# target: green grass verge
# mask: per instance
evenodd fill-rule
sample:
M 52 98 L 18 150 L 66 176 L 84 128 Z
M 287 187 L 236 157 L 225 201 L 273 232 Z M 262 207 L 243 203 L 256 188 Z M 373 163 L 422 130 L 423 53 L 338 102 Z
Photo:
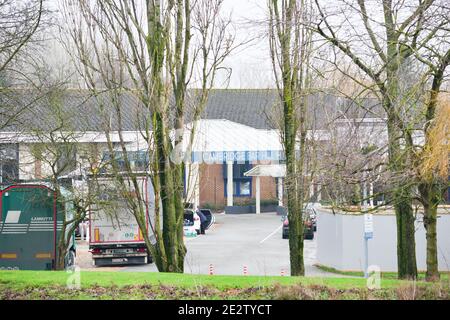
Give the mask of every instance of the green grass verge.
M 187 288 L 199 286 L 213 286 L 218 289 L 256 287 L 263 287 L 278 284 L 284 285 L 297 284 L 315 284 L 331 286 L 337 288 L 364 287 L 366 284 L 365 279 L 341 278 L 318 278 L 270 276 L 235 276 L 178 274 L 166 273 L 136 272 L 106 272 L 82 271 L 80 275 L 81 285 L 87 287 L 96 285 L 101 286 L 106 286 L 145 285 L 168 285 Z M 0 283 L 16 287 L 30 286 L 61 285 L 65 285 L 70 276 L 67 272 L 61 271 L 0 271 Z M 399 282 L 389 280 L 382 284 L 388 286 L 396 285 Z
M 420 287 L 422 291 L 419 297 L 430 298 L 447 299 L 449 294 L 448 285 L 444 284 L 429 290 L 430 285 L 423 282 L 413 283 L 394 279 L 382 279 L 381 284 L 381 290 L 371 291 L 367 289 L 366 279 L 360 278 L 333 278 L 262 276 L 219 276 L 140 272 L 107 272 L 85 271 L 80 273 L 81 290 L 71 290 L 67 288 L 67 283 L 72 275 L 63 271 L 0 271 L 0 299 L 200 299 L 341 299 L 396 299 L 400 296 L 409 294 L 417 291 L 411 286 Z
M 315 266 L 321 270 L 326 272 L 333 273 L 338 275 L 342 275 L 356 277 L 363 277 L 365 273 L 358 271 L 343 271 L 330 267 L 322 265 L 316 264 Z M 381 278 L 385 280 L 394 280 L 398 279 L 398 273 L 394 272 L 381 272 Z M 441 280 L 444 281 L 448 281 L 450 278 L 449 279 L 450 272 L 441 272 Z M 419 272 L 418 275 L 419 281 L 425 281 L 425 272 Z
M 356 288 L 362 288 L 366 287 L 366 279 L 358 278 L 335 278 L 271 276 L 235 276 L 179 274 L 167 273 L 137 272 L 108 272 L 82 271 L 80 274 L 81 285 L 86 287 L 95 286 L 114 286 L 137 285 L 168 285 L 189 288 L 200 286 L 212 286 L 218 289 L 235 288 L 262 287 L 270 286 L 275 284 L 286 285 L 298 284 L 311 285 L 320 285 L 329 286 L 337 289 Z M 61 271 L 0 271 L 0 284 L 16 287 L 33 286 L 58 285 L 66 285 L 70 276 L 67 272 Z M 382 287 L 394 287 L 404 282 L 394 279 L 384 279 L 382 282 Z

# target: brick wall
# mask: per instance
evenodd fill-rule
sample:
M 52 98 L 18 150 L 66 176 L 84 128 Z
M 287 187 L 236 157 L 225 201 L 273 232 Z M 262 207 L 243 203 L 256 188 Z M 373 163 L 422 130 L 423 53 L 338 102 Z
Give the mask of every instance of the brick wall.
M 218 164 L 200 164 L 200 204 L 204 204 L 206 203 L 218 205 L 223 205 L 227 202 L 224 196 L 224 182 L 222 169 L 222 165 Z
M 223 164 L 200 164 L 200 204 L 203 205 L 207 203 L 217 205 L 226 205 L 225 188 L 223 174 Z M 277 199 L 276 182 L 275 178 L 269 177 L 261 177 L 261 200 Z M 237 204 L 247 202 L 255 198 L 256 190 L 256 178 L 253 176 L 252 183 L 252 198 L 246 197 L 234 197 L 234 203 Z

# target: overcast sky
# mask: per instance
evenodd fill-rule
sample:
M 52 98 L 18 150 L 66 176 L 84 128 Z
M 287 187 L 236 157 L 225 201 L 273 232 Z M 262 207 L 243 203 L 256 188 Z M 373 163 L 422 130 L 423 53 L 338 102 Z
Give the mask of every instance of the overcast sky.
M 229 87 L 233 88 L 265 88 L 273 86 L 273 80 L 267 39 L 257 39 L 247 46 L 227 59 L 226 65 L 232 68 L 233 72 Z M 232 10 L 237 30 L 238 41 L 245 41 L 246 37 L 258 36 L 258 32 L 257 28 L 251 26 L 251 21 L 261 21 L 266 15 L 267 0 L 224 0 L 224 9 L 228 11 Z
M 267 30 L 267 25 L 262 23 L 267 17 L 267 0 L 223 0 L 223 14 L 232 14 L 237 39 L 236 44 L 251 39 L 255 39 L 251 43 L 241 47 L 225 60 L 224 66 L 232 70 L 231 78 L 229 83 L 223 83 L 225 76 L 217 76 L 216 87 L 222 87 L 226 85 L 230 88 L 267 88 L 275 86 L 273 76 L 267 37 L 256 37 Z M 350 1 L 342 7 L 338 9 L 345 1 L 340 4 L 327 0 L 319 0 L 324 11 L 339 12 L 339 15 L 333 15 L 329 17 L 329 22 L 339 27 L 337 33 L 345 35 L 346 30 L 352 38 L 345 39 L 358 42 L 362 45 L 353 45 L 353 50 L 362 58 L 371 60 L 373 56 L 366 56 L 373 53 L 370 47 L 368 51 L 366 45 L 370 46 L 370 41 L 364 32 L 360 33 L 356 30 L 364 28 L 359 15 L 352 8 L 355 1 Z M 371 23 L 378 36 L 383 36 L 384 32 L 383 28 L 379 29 L 383 20 L 382 7 L 378 1 L 369 2 L 367 8 L 370 15 Z M 68 59 L 64 50 L 55 45 L 46 57 L 51 65 L 55 66 L 55 71 L 68 66 Z M 49 0 L 51 4 L 57 7 L 61 0 Z M 411 10 L 406 5 L 403 14 L 411 15 Z M 398 0 L 401 4 L 403 1 Z
M 274 86 L 268 48 L 267 39 L 252 40 L 252 42 L 241 47 L 225 60 L 224 64 L 226 68 L 231 68 L 232 74 L 229 83 L 224 83 L 224 77 L 219 75 L 217 84 L 220 88 L 228 84 L 228 88 L 266 88 Z M 267 3 L 266 0 L 224 0 L 223 11 L 227 13 L 231 13 L 236 30 L 236 43 L 240 43 L 256 36 L 258 31 L 250 21 L 259 21 L 265 17 L 265 12 Z M 47 55 L 49 64 L 54 66 L 55 69 L 63 67 L 67 68 L 67 56 L 65 52 L 58 44 L 53 44 L 50 49 L 50 54 Z M 59 0 L 54 0 L 53 4 L 57 9 Z

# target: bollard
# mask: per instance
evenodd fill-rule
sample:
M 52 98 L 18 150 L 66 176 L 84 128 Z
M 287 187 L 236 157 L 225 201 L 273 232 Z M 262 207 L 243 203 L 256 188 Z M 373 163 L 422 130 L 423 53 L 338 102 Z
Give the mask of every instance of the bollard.
M 283 269 L 281 269 L 281 276 L 285 276 L 285 270 Z
M 212 264 L 210 264 L 209 267 L 209 275 L 213 275 L 214 273 L 214 268 Z

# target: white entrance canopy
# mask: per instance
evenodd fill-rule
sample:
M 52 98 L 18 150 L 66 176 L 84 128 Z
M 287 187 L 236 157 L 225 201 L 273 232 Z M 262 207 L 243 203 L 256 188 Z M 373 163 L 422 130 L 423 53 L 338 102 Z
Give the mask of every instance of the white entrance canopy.
M 265 161 L 278 162 L 284 159 L 284 154 L 279 132 L 275 130 L 256 129 L 245 125 L 222 119 L 217 120 L 209 119 L 203 119 L 187 125 L 184 135 L 182 150 L 184 153 L 184 158 L 194 168 L 198 167 L 200 163 L 215 164 L 227 164 L 227 177 L 233 177 L 233 163 L 239 163 Z M 227 179 L 227 206 L 233 206 L 233 179 Z M 259 198 L 259 178 L 256 178 L 257 192 L 256 198 Z M 196 128 L 193 139 L 191 139 L 191 129 L 195 124 Z M 194 188 L 199 192 L 198 183 Z M 198 176 L 198 168 L 196 171 Z
M 278 178 L 278 205 L 281 206 L 283 205 L 283 188 L 282 179 L 286 174 L 286 164 L 273 164 L 269 165 L 258 165 L 243 174 L 246 176 L 256 177 L 256 213 L 259 214 L 260 212 L 260 177 L 263 176 Z
M 277 178 L 285 177 L 286 173 L 286 165 L 284 164 L 272 164 L 268 165 L 258 165 L 254 167 L 250 170 L 244 173 L 245 176 L 256 176 L 254 177 L 263 176 L 268 176 L 272 177 Z

